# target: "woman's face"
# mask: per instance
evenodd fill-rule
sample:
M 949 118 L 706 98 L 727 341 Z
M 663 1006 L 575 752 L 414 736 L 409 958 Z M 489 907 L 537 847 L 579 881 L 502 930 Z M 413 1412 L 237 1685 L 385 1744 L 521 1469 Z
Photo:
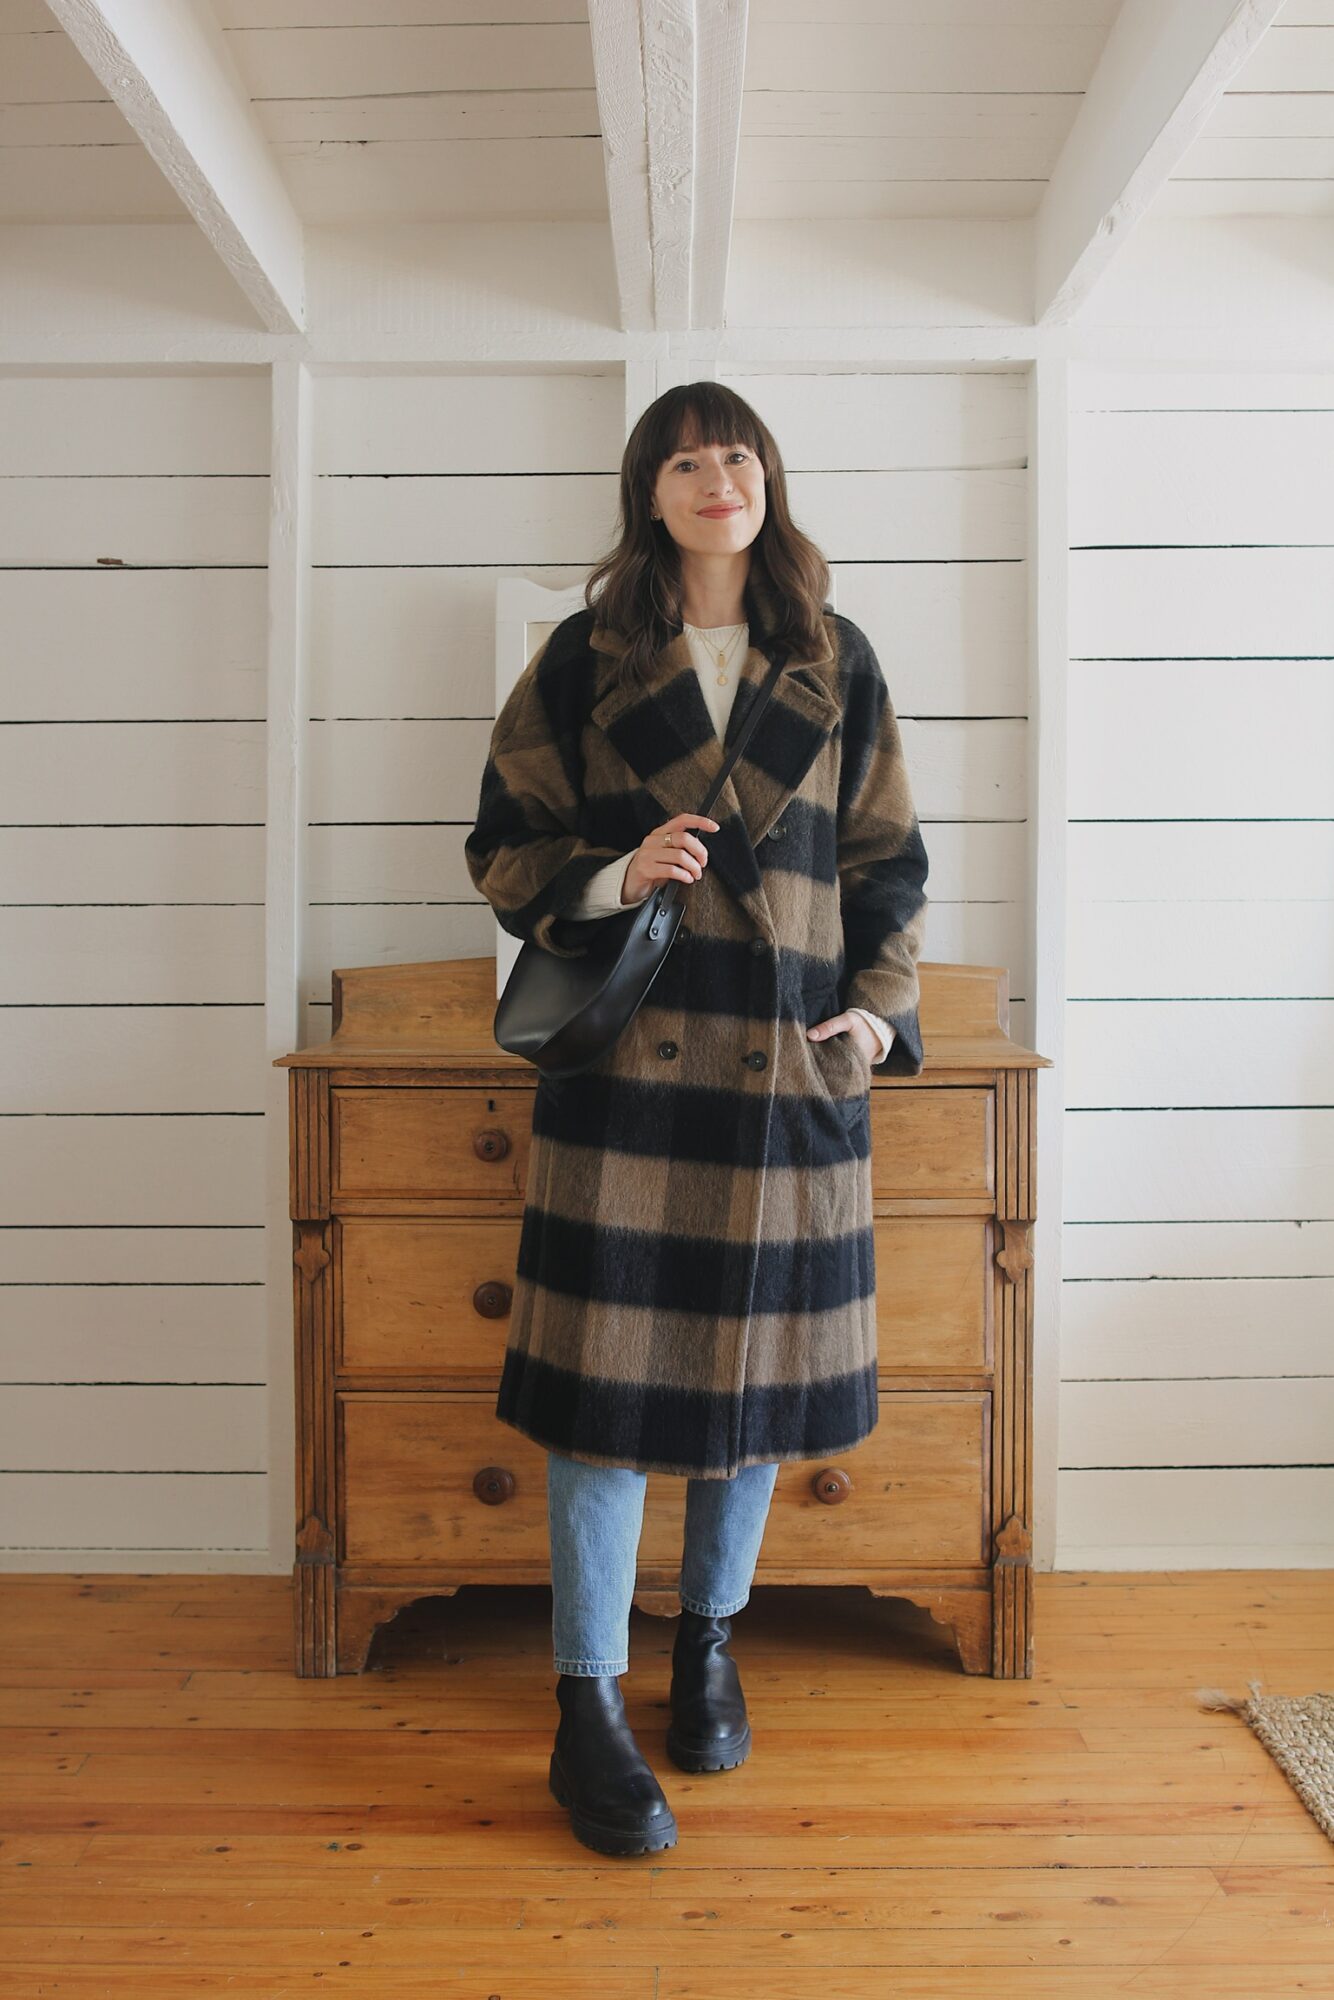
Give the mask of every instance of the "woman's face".
M 755 538 L 765 517 L 766 495 L 763 464 L 754 452 L 744 445 L 711 445 L 692 448 L 687 444 L 662 463 L 654 488 L 652 505 L 681 549 L 700 554 L 734 554 L 747 548 Z

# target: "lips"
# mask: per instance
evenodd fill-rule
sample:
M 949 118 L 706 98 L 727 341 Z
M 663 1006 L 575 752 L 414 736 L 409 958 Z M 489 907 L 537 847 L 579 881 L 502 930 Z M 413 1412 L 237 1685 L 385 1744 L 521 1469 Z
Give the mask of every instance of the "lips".
M 710 508 L 700 510 L 701 516 L 711 518 L 721 518 L 741 510 L 739 505 L 730 507 Z

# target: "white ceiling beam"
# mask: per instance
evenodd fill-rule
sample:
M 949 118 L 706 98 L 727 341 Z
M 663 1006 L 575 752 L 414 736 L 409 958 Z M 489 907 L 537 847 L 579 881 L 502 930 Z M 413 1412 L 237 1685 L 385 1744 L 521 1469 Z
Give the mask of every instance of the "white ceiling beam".
M 688 332 L 722 327 L 740 128 L 747 11 L 746 0 L 589 0 L 589 17 L 622 329 L 629 331 Z
M 1034 222 L 1034 324 L 1066 321 L 1072 318 L 1175 169 L 1239 69 L 1245 63 L 1282 7 L 1283 0 L 1124 0 L 1078 114 L 1054 168 Z
M 119 108 L 251 303 L 267 331 L 286 334 L 306 330 L 303 228 L 253 113 L 208 0 L 49 0 L 48 8 Z

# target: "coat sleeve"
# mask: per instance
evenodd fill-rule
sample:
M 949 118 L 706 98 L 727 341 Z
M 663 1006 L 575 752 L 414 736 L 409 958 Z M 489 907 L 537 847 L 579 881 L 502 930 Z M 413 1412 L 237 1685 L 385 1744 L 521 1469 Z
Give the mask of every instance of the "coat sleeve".
M 843 975 L 839 990 L 842 1007 L 863 1006 L 885 1019 L 896 1032 L 885 1058 L 871 1066 L 877 1073 L 917 1075 L 923 1068 L 917 963 L 925 938 L 927 858 L 910 787 L 899 726 L 881 667 L 868 640 L 851 621 L 842 620 L 840 659 L 847 671 L 838 812 L 837 853 L 845 950 Z
M 490 904 L 502 928 L 523 941 L 532 941 L 559 956 L 581 956 L 588 950 L 599 919 L 576 914 L 584 889 L 610 862 L 625 853 L 623 847 L 591 844 L 579 834 L 583 805 L 578 673 L 552 649 L 560 635 L 559 627 L 530 659 L 496 717 L 481 779 L 476 821 L 464 844 L 465 861 L 473 884 Z
M 637 850 L 631 850 L 605 866 L 583 889 L 574 907 L 573 913 L 581 917 L 599 917 L 620 912 L 631 906 L 622 893 L 629 863 Z M 646 901 L 649 891 L 638 901 Z

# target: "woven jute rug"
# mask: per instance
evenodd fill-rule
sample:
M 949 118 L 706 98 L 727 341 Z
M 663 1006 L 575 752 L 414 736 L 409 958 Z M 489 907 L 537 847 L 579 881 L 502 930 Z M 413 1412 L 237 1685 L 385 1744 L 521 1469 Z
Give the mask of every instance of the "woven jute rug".
M 1251 1681 L 1249 1699 L 1238 1700 L 1217 1689 L 1197 1689 L 1199 1704 L 1206 1709 L 1227 1709 L 1242 1716 L 1281 1769 L 1322 1830 L 1334 1841 L 1334 1694 L 1319 1692 L 1303 1697 L 1267 1696 L 1259 1693 L 1261 1682 Z

